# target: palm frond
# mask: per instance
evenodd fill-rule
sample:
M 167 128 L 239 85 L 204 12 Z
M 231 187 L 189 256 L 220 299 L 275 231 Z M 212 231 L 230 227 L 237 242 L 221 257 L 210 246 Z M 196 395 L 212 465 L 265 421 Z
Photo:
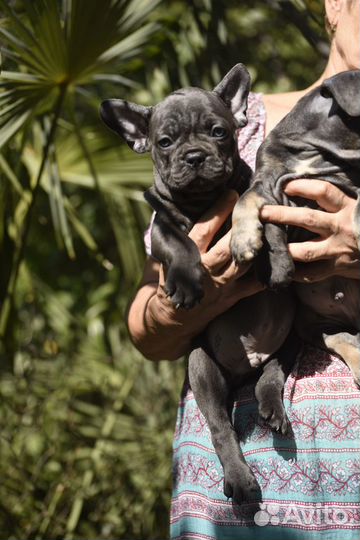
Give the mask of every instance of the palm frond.
M 16 15 L 6 0 L 0 0 L 0 4 L 6 17 L 0 23 L 0 34 L 5 45 L 19 62 L 19 72 L 3 71 L 0 77 L 0 109 L 2 113 L 0 124 L 0 146 L 6 143 L 30 117 L 24 113 L 31 111 L 36 115 L 53 110 L 56 94 L 55 89 L 60 86 L 74 87 L 93 83 L 99 75 L 114 75 L 120 77 L 119 68 L 139 53 L 158 26 L 147 21 L 148 14 L 159 4 L 159 0 L 149 0 L 145 9 L 139 13 L 139 0 L 74 0 L 70 3 L 65 3 L 60 13 L 58 0 L 39 0 L 35 2 L 24 2 L 24 12 L 21 18 Z M 122 80 L 129 86 L 130 80 L 126 77 Z M 11 108 L 5 108 L 11 102 Z

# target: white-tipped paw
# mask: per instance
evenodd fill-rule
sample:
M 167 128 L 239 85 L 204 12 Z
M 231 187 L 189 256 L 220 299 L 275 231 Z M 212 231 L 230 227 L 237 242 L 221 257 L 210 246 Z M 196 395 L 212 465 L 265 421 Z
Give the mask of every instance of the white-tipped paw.
M 234 261 L 240 264 L 251 262 L 258 254 L 263 245 L 262 234 L 262 230 L 263 228 L 261 224 L 258 220 L 253 220 L 247 219 L 238 224 L 233 226 L 230 244 L 231 251 Z

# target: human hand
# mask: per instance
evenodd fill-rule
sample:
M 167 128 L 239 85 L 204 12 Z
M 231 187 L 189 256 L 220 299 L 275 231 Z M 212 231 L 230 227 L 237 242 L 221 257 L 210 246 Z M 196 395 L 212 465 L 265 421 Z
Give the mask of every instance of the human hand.
M 319 281 L 333 275 L 338 275 L 351 278 L 360 279 L 360 259 L 359 248 L 356 236 L 355 214 L 356 200 L 348 196 L 338 188 L 326 181 L 301 179 L 289 182 L 283 189 L 288 196 L 299 196 L 316 201 L 321 209 L 300 208 L 274 205 L 267 205 L 262 208 L 260 216 L 263 221 L 275 223 L 292 225 L 304 228 L 318 235 L 314 240 L 298 243 L 290 243 L 288 247 L 293 259 L 298 262 L 294 279 L 301 282 Z
M 195 243 L 199 249 L 203 266 L 205 270 L 204 281 L 204 296 L 199 305 L 187 311 L 182 309 L 175 310 L 166 296 L 164 289 L 165 281 L 164 270 L 160 268 L 159 279 L 159 286 L 157 295 L 161 300 L 163 306 L 167 305 L 167 315 L 189 325 L 190 320 L 195 327 L 204 326 L 216 316 L 229 308 L 242 298 L 249 296 L 263 289 L 262 285 L 251 275 L 245 275 L 251 264 L 239 266 L 233 262 L 230 247 L 230 231 L 223 236 L 216 244 L 209 249 L 212 240 L 232 211 L 238 197 L 237 192 L 230 190 L 210 208 L 194 226 L 188 235 Z
M 203 331 L 211 320 L 229 308 L 242 298 L 252 295 L 264 288 L 253 276 L 246 274 L 249 265 L 238 267 L 232 261 L 230 250 L 230 234 L 227 234 L 208 250 L 214 237 L 233 209 L 238 197 L 235 191 L 229 191 L 205 214 L 193 228 L 189 235 L 198 246 L 204 267 L 204 296 L 199 304 L 189 310 L 175 308 L 172 302 L 166 297 L 164 271 L 159 263 L 150 259 L 146 262 L 142 281 L 136 294 L 129 307 L 127 319 L 130 336 L 135 346 L 148 358 L 154 360 L 168 359 L 175 360 L 190 350 L 193 338 Z

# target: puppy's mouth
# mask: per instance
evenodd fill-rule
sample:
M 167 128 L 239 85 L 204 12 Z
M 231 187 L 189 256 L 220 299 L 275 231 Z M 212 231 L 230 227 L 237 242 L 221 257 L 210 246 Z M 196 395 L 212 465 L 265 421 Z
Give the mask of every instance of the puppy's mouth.
M 211 191 L 223 184 L 225 185 L 227 181 L 231 176 L 233 172 L 233 165 L 232 160 L 220 161 L 215 161 L 209 156 L 204 162 L 196 166 L 191 166 L 187 163 L 182 161 L 172 163 L 169 179 L 169 184 L 172 189 L 186 189 L 192 192 L 198 192 Z

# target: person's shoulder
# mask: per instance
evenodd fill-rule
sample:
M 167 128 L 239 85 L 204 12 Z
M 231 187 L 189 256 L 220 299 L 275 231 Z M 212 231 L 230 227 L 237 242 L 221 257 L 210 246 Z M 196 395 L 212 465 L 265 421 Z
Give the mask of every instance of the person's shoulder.
M 288 92 L 272 94 L 263 94 L 263 100 L 267 108 L 274 108 L 283 110 L 287 109 L 290 110 L 304 94 L 304 91 L 291 91 L 293 92 Z

